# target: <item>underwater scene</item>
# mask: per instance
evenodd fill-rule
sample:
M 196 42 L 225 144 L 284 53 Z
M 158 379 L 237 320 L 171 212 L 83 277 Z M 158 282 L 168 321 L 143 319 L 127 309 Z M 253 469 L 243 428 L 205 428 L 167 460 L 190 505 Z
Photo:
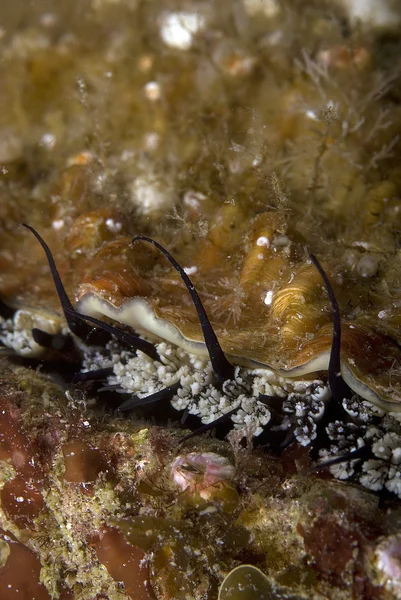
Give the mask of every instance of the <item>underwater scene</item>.
M 0 600 L 397 600 L 401 594 L 401 0 L 0 0 Z

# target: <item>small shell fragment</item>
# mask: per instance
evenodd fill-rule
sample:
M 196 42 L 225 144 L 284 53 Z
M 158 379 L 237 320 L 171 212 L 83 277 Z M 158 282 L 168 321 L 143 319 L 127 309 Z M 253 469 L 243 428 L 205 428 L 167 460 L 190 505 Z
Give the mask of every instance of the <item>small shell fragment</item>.
M 300 600 L 299 596 L 284 588 L 273 586 L 265 574 L 258 568 L 252 565 L 240 565 L 233 569 L 225 578 L 220 588 L 219 593 L 218 600 L 276 600 L 280 599 L 291 600 Z
M 250 565 L 240 565 L 232 570 L 225 578 L 220 588 L 218 600 L 272 600 L 276 597 L 266 576 L 261 570 L 254 566 Z

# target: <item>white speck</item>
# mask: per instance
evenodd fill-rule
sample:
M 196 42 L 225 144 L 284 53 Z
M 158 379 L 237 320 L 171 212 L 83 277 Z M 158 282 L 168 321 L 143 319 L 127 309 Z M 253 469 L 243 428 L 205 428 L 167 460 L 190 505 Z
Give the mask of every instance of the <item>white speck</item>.
M 118 233 L 121 231 L 122 227 L 122 226 L 121 222 L 115 221 L 114 219 L 110 218 L 108 218 L 105 222 L 107 228 L 113 233 Z
M 195 266 L 191 266 L 193 267 L 184 268 L 184 271 L 188 276 L 191 275 L 195 274 L 197 271 L 197 267 Z
M 385 310 L 383 310 L 378 313 L 378 318 L 382 319 L 386 317 L 387 311 Z
M 142 215 L 149 215 L 156 211 L 165 210 L 170 206 L 173 200 L 172 190 L 167 181 L 158 179 L 151 171 L 147 173 L 139 176 L 130 184 L 131 199 Z
M 20 503 L 24 502 L 24 498 L 21 496 L 17 497 L 16 496 L 16 500 L 19 504 Z
M 205 17 L 198 13 L 179 12 L 166 13 L 161 20 L 160 34 L 162 39 L 165 44 L 171 47 L 183 50 L 187 50 L 191 47 L 193 40 L 193 36 L 205 27 L 206 21 Z
M 372 277 L 377 274 L 378 268 L 378 259 L 374 256 L 366 254 L 358 262 L 356 268 L 358 272 L 361 276 L 366 278 L 368 277 Z
M 144 149 L 149 152 L 152 151 L 156 150 L 159 144 L 160 139 L 160 135 L 158 133 L 154 132 L 149 132 L 144 135 Z
M 215 506 L 208 506 L 208 507 L 198 513 L 202 516 L 202 515 L 206 515 L 212 513 L 217 512 L 217 507 Z
M 357 241 L 352 243 L 352 246 L 355 247 L 363 248 L 364 250 L 368 251 L 370 250 L 370 246 L 368 242 L 361 241 Z
M 290 244 L 291 243 L 290 239 L 286 236 L 285 235 L 282 235 L 275 237 L 273 241 L 274 246 L 278 247 L 281 246 L 286 246 Z
M 54 26 L 57 22 L 57 17 L 54 13 L 48 12 L 44 12 L 40 17 L 39 21 L 42 26 L 45 27 L 49 28 Z
M 315 121 L 319 120 L 314 110 L 307 110 L 305 113 L 305 114 L 307 117 L 308 118 Z
M 149 81 L 144 87 L 145 94 L 148 99 L 152 101 L 156 101 L 160 99 L 161 96 L 160 87 L 159 83 L 155 81 Z
M 264 255 L 260 253 L 260 255 L 259 253 L 257 257 L 259 260 L 263 260 L 264 256 Z
M 134 158 L 135 154 L 132 150 L 125 149 L 121 154 L 121 160 L 124 162 L 126 162 Z
M 90 425 L 89 421 L 83 421 L 84 428 L 85 427 L 89 427 Z
M 232 141 L 231 142 L 230 150 L 235 151 L 233 152 L 241 153 L 245 151 L 245 149 L 243 145 L 235 143 L 236 142 Z
M 105 183 L 107 182 L 107 173 L 105 172 L 101 172 L 103 173 L 98 174 L 96 178 L 94 179 L 93 184 L 94 189 L 97 193 L 101 193 L 103 191 Z
M 45 133 L 42 137 L 40 141 L 40 146 L 44 147 L 47 149 L 52 149 L 54 146 L 56 142 L 56 138 L 54 134 L 50 133 Z
M 195 210 L 199 210 L 202 201 L 206 200 L 207 197 L 203 194 L 203 193 L 192 190 L 188 190 L 190 191 L 185 192 L 183 200 L 184 204 L 189 207 Z
M 284 35 L 283 34 L 283 30 L 277 29 L 276 29 L 264 37 L 263 41 L 266 46 L 276 46 L 282 43 Z
M 268 306 L 270 306 L 272 302 L 273 296 L 273 292 L 274 291 L 270 290 L 266 293 L 264 300 L 264 304 Z
M 64 227 L 65 223 L 63 219 L 57 219 L 59 220 L 54 220 L 52 223 L 52 228 L 57 231 L 61 230 Z
M 257 239 L 256 244 L 261 247 L 264 246 L 269 249 L 270 243 L 269 239 L 265 236 L 262 236 Z

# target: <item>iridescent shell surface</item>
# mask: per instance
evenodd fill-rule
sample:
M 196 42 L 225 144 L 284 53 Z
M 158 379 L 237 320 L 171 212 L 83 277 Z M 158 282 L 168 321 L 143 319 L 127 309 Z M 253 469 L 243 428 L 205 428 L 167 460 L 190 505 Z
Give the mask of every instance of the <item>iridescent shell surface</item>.
M 184 239 L 175 241 L 174 256 L 187 271 L 199 292 L 225 354 L 234 363 L 254 368 L 267 367 L 291 377 L 327 370 L 332 340 L 332 315 L 326 292 L 318 271 L 308 259 L 307 251 L 283 217 L 273 210 L 252 216 L 242 214 L 233 207 L 225 207 L 215 216 L 205 237 L 190 244 Z M 207 351 L 196 312 L 179 277 L 154 250 L 139 242 L 130 248 L 128 238 L 102 245 L 91 261 L 87 279 L 80 283 L 77 293 L 78 307 L 82 313 L 94 316 L 103 315 L 141 331 L 151 333 L 180 346 L 189 352 L 206 355 Z M 401 350 L 398 344 L 399 329 L 395 313 L 387 308 L 397 300 L 374 289 L 371 277 L 357 271 L 358 264 L 376 264 L 370 253 L 362 253 L 354 270 L 339 262 L 345 250 L 332 244 L 320 260 L 332 281 L 343 314 L 342 333 L 342 373 L 345 380 L 360 396 L 389 411 L 401 411 Z M 386 263 L 381 268 L 384 278 L 378 282 L 383 290 L 385 282 Z M 359 305 L 353 307 L 356 297 Z

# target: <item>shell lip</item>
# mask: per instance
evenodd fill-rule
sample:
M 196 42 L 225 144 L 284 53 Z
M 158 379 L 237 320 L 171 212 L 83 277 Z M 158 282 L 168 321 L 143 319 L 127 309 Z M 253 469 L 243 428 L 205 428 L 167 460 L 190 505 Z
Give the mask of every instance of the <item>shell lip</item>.
M 351 368 L 346 363 L 342 362 L 342 374 L 344 379 L 354 392 L 367 401 L 377 407 L 387 412 L 401 413 L 401 401 L 387 400 L 380 396 L 377 392 L 355 375 Z
M 114 305 L 111 301 L 99 297 L 95 294 L 91 292 L 82 296 L 77 304 L 77 309 L 80 313 L 95 317 L 105 316 L 142 332 L 149 333 L 159 337 L 182 348 L 188 352 L 207 357 L 208 353 L 205 343 L 187 339 L 182 335 L 177 326 L 157 316 L 151 305 L 146 299 L 137 297 L 129 299 L 119 306 Z
M 129 299 L 119 306 L 114 305 L 110 300 L 100 297 L 92 292 L 88 292 L 81 297 L 77 304 L 77 309 L 81 313 L 96 317 L 104 316 L 129 326 L 136 330 L 154 335 L 182 348 L 189 353 L 208 358 L 206 344 L 184 337 L 177 326 L 170 322 L 157 316 L 151 304 L 144 298 L 137 297 Z M 267 368 L 277 372 L 279 376 L 286 377 L 292 379 L 327 370 L 330 357 L 330 351 L 322 353 L 305 363 L 294 367 L 276 369 L 270 365 L 239 356 L 226 353 L 227 358 L 242 366 L 252 369 Z M 385 399 L 376 391 L 361 380 L 346 362 L 341 360 L 341 369 L 344 380 L 354 392 L 372 404 L 388 412 L 401 412 L 401 403 Z
M 157 316 L 151 304 L 144 298 L 137 297 L 126 300 L 123 304 L 116 305 L 108 299 L 102 298 L 91 291 L 82 295 L 76 306 L 78 312 L 97 318 L 104 316 L 140 331 L 157 336 L 182 348 L 189 353 L 204 357 L 209 357 L 205 343 L 188 338 L 183 335 L 177 326 L 163 318 Z M 327 369 L 327 361 L 323 361 L 323 367 L 318 366 L 312 369 L 306 369 L 302 367 L 286 370 L 278 370 L 269 364 L 236 354 L 225 352 L 228 359 L 241 366 L 251 369 L 270 369 L 285 377 L 296 378 L 305 374 Z
M 277 370 L 280 376 L 294 378 L 303 376 L 311 373 L 315 373 L 321 371 L 327 371 L 330 357 L 330 351 L 326 351 L 328 352 L 323 352 L 314 358 L 303 364 L 300 364 L 293 367 L 283 368 Z
M 387 400 L 380 396 L 375 390 L 360 379 L 348 364 L 343 359 L 341 362 L 341 373 L 343 378 L 346 383 L 355 393 L 365 400 L 377 407 L 388 412 L 401 412 L 401 402 Z M 305 376 L 307 374 L 319 371 L 327 371 L 330 356 L 330 352 L 325 352 L 304 364 L 288 369 L 280 369 L 278 372 L 280 376 L 293 378 Z

